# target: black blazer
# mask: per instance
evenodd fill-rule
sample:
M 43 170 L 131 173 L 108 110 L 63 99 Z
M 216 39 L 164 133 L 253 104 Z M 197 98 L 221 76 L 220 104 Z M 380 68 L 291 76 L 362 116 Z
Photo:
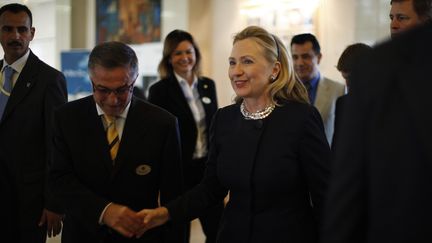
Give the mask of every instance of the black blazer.
M 330 153 L 321 118 L 316 108 L 310 105 L 291 102 L 287 102 L 278 107 L 265 120 L 245 120 L 241 114 L 239 105 L 233 105 L 220 109 L 215 115 L 211 130 L 211 140 L 209 160 L 203 182 L 176 201 L 167 204 L 172 221 L 182 221 L 197 217 L 205 209 L 224 198 L 229 189 L 230 197 L 220 224 L 218 242 L 257 242 L 316 242 L 321 207 L 328 180 Z
M 387 242 L 399 243 L 406 242 L 432 242 L 431 226 L 432 210 L 432 145 L 431 141 L 432 127 L 432 117 L 430 113 L 432 102 L 429 95 L 432 89 L 431 74 L 432 60 L 428 57 L 432 56 L 432 23 L 419 29 L 376 47 L 369 58 L 354 73 L 351 87 L 346 105 L 351 108 L 345 111 L 338 141 L 336 157 L 332 173 L 333 177 L 328 196 L 322 242 L 328 243 L 349 242 L 366 242 L 370 243 Z
M 115 231 L 99 225 L 99 218 L 106 205 L 111 202 L 127 206 L 133 210 L 138 211 L 144 208 L 153 208 L 158 206 L 159 193 L 162 206 L 182 193 L 182 177 L 180 161 L 180 150 L 178 138 L 177 125 L 175 117 L 159 108 L 139 99 L 133 98 L 126 120 L 115 164 L 111 162 L 106 135 L 101 118 L 97 113 L 95 102 L 92 96 L 71 102 L 61 107 L 55 114 L 54 162 L 50 174 L 54 191 L 60 198 L 65 207 L 66 215 L 62 237 L 64 243 L 73 242 L 164 242 L 164 237 L 172 236 L 174 240 L 165 242 L 180 242 L 182 232 L 171 225 L 150 231 L 139 240 L 129 240 L 119 235 Z
M 344 95 L 339 97 L 336 101 L 335 113 L 334 126 L 334 131 L 332 141 L 332 150 L 334 153 L 335 149 L 335 144 L 337 140 L 337 137 L 340 136 L 339 133 L 340 128 L 343 121 L 342 117 L 346 109 L 345 107 L 346 105 L 346 99 L 348 94 L 346 94 Z
M 46 175 L 50 161 L 50 155 L 52 147 L 52 120 L 54 108 L 66 102 L 67 98 L 66 83 L 63 74 L 43 62 L 30 51 L 28 59 L 11 93 L 0 124 L 0 160 L 2 171 L 2 178 L 6 174 L 11 180 L 1 180 L 8 183 L 9 194 L 2 194 L 2 200 L 9 200 L 16 210 L 4 209 L 11 216 L 4 218 L 5 222 L 12 222 L 17 221 L 19 225 L 8 223 L 24 232 L 45 230 L 37 225 L 42 214 L 43 207 L 55 212 L 62 212 L 62 210 L 51 195 L 46 184 Z
M 184 173 L 186 179 L 195 177 L 188 174 L 193 172 L 187 168 L 191 166 L 192 159 L 196 144 L 197 132 L 196 124 L 192 113 L 181 88 L 175 76 L 170 78 L 161 80 L 150 87 L 149 92 L 149 101 L 154 104 L 159 106 L 167 110 L 178 118 L 181 141 L 183 163 L 185 168 Z M 211 121 L 211 120 L 218 107 L 217 101 L 215 84 L 212 80 L 201 76 L 198 80 L 198 90 L 205 113 L 207 132 L 207 136 Z M 191 183 L 187 183 L 189 187 Z

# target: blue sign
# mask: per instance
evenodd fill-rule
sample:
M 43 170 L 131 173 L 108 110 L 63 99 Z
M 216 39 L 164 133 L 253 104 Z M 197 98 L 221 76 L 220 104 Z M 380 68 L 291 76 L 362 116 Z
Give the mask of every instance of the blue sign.
M 67 84 L 68 94 L 70 99 L 74 99 L 86 96 L 92 93 L 92 86 L 88 74 L 87 66 L 89 57 L 90 51 L 86 50 L 81 50 L 77 51 L 65 51 L 61 52 L 61 67 L 62 71 L 66 78 Z

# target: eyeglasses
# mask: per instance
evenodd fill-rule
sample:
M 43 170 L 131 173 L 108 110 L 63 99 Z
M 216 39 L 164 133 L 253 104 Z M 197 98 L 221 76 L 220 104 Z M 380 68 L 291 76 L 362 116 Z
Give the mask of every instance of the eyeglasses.
M 124 85 L 116 89 L 111 89 L 101 86 L 99 86 L 95 85 L 92 81 L 93 91 L 95 92 L 102 96 L 108 96 L 112 93 L 117 96 L 123 96 L 130 92 L 131 92 L 132 89 L 135 82 L 135 81 L 128 85 Z

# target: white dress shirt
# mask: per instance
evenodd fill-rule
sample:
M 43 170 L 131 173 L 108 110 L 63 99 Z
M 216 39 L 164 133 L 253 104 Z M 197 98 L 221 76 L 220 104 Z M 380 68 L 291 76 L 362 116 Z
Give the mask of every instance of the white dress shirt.
M 205 111 L 199 95 L 198 88 L 198 79 L 195 75 L 193 80 L 192 85 L 189 85 L 187 81 L 178 74 L 174 72 L 175 76 L 177 79 L 189 106 L 194 118 L 196 124 L 197 130 L 197 137 L 196 146 L 193 155 L 193 159 L 199 159 L 205 157 L 207 154 L 207 141 L 206 132 Z

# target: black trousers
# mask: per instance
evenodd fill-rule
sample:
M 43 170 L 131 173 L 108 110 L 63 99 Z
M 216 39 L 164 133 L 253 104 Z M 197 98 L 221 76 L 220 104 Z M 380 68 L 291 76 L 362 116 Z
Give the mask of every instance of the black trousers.
M 203 232 L 206 237 L 206 243 L 215 243 L 216 241 L 219 225 L 219 224 L 224 208 L 223 200 L 219 204 L 210 209 L 199 218 L 202 228 Z M 186 190 L 188 190 L 200 183 L 203 177 L 205 169 L 205 164 L 208 158 L 201 158 L 192 160 L 191 166 L 185 167 L 184 172 Z M 186 242 L 189 242 L 190 236 L 190 224 L 187 224 L 186 235 Z

